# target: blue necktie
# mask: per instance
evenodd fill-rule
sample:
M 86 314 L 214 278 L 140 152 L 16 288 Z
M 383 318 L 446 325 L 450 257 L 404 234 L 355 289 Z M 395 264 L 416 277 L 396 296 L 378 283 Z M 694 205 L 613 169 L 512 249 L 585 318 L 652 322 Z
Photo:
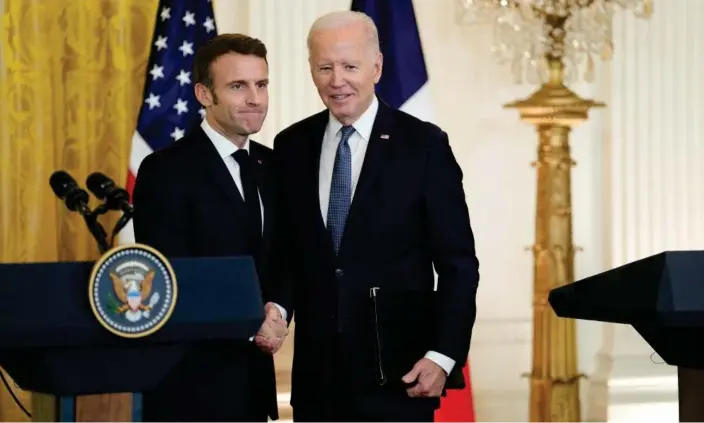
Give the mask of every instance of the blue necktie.
M 341 129 L 341 139 L 337 151 L 334 163 L 334 167 L 332 176 L 327 221 L 327 226 L 331 234 L 335 253 L 339 251 L 340 245 L 345 224 L 351 203 L 352 183 L 352 168 L 351 151 L 348 142 L 349 138 L 355 131 L 352 126 L 343 126 Z

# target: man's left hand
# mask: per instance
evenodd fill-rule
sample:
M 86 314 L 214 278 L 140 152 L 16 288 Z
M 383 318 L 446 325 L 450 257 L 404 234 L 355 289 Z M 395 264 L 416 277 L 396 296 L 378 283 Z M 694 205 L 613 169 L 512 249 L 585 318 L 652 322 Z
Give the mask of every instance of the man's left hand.
M 405 383 L 410 384 L 417 381 L 415 385 L 407 389 L 407 392 L 410 397 L 440 397 L 446 382 L 446 376 L 445 372 L 438 364 L 427 358 L 421 358 L 414 366 L 402 379 Z

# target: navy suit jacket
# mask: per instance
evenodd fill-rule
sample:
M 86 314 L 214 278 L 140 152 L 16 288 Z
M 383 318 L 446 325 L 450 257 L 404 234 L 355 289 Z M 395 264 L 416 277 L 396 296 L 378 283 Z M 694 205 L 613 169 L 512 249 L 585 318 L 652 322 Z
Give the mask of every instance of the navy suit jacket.
M 268 262 L 274 219 L 273 192 L 270 169 L 271 149 L 250 140 L 250 154 L 256 163 L 256 176 L 264 210 L 263 240 L 261 251 L 254 251 L 249 244 L 245 217 L 245 204 L 224 162 L 203 130 L 198 126 L 194 131 L 168 148 L 153 153 L 144 159 L 139 170 L 134 193 L 134 228 L 136 241 L 152 246 L 168 257 L 204 257 L 254 255 L 264 301 L 268 301 L 270 296 Z M 274 367 L 272 357 L 261 352 L 252 344 L 237 345 L 226 343 L 216 343 L 194 347 L 191 352 L 154 391 L 144 393 L 143 402 L 145 420 L 167 420 L 174 421 L 197 420 L 226 421 L 247 418 L 243 407 L 252 405 L 274 419 L 278 417 Z
M 461 370 L 467 358 L 476 311 L 475 298 L 479 277 L 474 241 L 462 183 L 462 172 L 452 153 L 446 133 L 436 126 L 391 108 L 381 100 L 346 224 L 339 253 L 334 252 L 331 237 L 324 224 L 320 208 L 318 181 L 321 146 L 329 114 L 324 111 L 294 124 L 277 135 L 274 144 L 274 170 L 278 213 L 273 242 L 274 299 L 295 316 L 295 346 L 292 381 L 292 404 L 316 401 L 320 397 L 343 388 L 359 393 L 378 390 L 382 370 L 387 380 L 381 391 L 405 394 L 405 385 L 400 380 L 427 351 L 434 350 L 457 361 L 450 377 L 458 388 L 462 383 Z M 370 293 L 371 288 L 377 288 L 376 316 Z M 438 291 L 434 292 L 434 265 L 438 275 Z

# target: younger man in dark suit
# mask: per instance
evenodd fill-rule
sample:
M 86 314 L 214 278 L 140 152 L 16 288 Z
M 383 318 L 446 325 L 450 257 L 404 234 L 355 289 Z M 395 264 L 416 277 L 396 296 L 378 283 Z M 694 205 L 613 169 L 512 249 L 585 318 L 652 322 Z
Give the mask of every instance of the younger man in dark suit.
M 168 257 L 229 256 L 250 255 L 254 257 L 264 300 L 269 301 L 271 288 L 268 256 L 274 219 L 272 183 L 270 173 L 272 150 L 248 138 L 261 129 L 268 107 L 268 68 L 266 47 L 258 40 L 242 35 L 224 34 L 214 38 L 196 52 L 193 79 L 196 97 L 205 110 L 205 118 L 200 126 L 171 146 L 147 156 L 140 166 L 134 192 L 134 224 L 136 241 L 152 246 Z M 259 334 L 247 345 L 220 343 L 200 347 L 179 364 L 156 389 L 143 395 L 143 415 L 145 421 L 262 421 L 278 418 L 274 367 L 271 354 L 277 349 L 286 333 L 286 310 L 268 301 L 265 307 L 267 318 Z

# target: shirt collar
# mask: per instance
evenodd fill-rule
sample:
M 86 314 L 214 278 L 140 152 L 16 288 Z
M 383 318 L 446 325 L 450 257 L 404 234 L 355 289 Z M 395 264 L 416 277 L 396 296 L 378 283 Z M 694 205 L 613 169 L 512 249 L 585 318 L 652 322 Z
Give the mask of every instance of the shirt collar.
M 213 144 L 221 158 L 225 158 L 235 153 L 239 148 L 224 136 L 215 130 L 209 123 L 206 118 L 202 120 L 201 127 Z M 250 142 L 247 138 L 243 148 L 249 153 Z
M 361 137 L 367 141 L 369 141 L 378 109 L 379 105 L 378 99 L 375 95 L 372 102 L 365 112 L 360 117 L 356 122 L 352 124 L 355 130 Z M 329 119 L 328 130 L 330 131 L 331 139 L 334 139 L 334 137 L 342 127 L 342 123 L 329 112 Z

